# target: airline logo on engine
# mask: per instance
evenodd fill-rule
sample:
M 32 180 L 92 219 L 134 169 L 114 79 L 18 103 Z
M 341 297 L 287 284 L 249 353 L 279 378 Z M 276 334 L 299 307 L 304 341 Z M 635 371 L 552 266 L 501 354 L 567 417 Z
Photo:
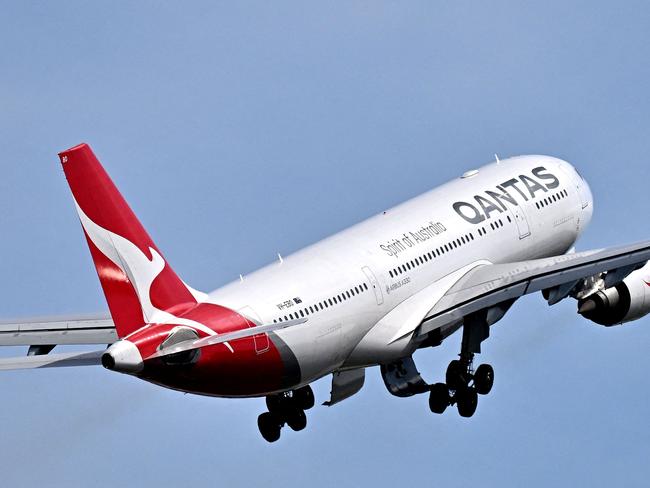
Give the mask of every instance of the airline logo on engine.
M 486 190 L 480 194 L 474 195 L 472 201 L 457 201 L 452 205 L 454 210 L 466 221 L 474 224 L 478 224 L 492 217 L 492 213 L 500 214 L 508 209 L 506 204 L 518 206 L 520 201 L 525 202 L 536 199 L 539 194 L 544 194 L 560 185 L 558 178 L 541 165 L 531 170 L 532 176 L 521 174 L 506 181 L 496 186 L 494 190 L 490 189 Z

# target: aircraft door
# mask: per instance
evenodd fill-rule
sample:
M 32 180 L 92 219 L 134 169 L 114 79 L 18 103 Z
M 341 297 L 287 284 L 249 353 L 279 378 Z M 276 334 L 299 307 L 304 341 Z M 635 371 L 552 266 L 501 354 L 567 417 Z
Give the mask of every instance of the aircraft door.
M 362 270 L 366 276 L 374 292 L 376 299 L 378 305 L 382 305 L 384 300 L 383 299 L 383 294 L 380 287 L 378 282 L 373 272 L 368 266 L 363 266 Z
M 268 335 L 267 333 L 258 334 L 253 336 L 255 347 L 256 353 L 260 354 L 264 353 L 268 351 L 270 346 Z M 250 328 L 257 326 L 252 321 L 254 320 L 258 325 L 263 325 L 263 324 L 260 318 L 252 308 L 247 306 L 237 311 L 246 318 Z
M 526 216 L 523 209 L 518 205 L 507 205 L 511 215 L 514 219 L 517 226 L 520 239 L 523 239 L 531 235 L 530 227 Z

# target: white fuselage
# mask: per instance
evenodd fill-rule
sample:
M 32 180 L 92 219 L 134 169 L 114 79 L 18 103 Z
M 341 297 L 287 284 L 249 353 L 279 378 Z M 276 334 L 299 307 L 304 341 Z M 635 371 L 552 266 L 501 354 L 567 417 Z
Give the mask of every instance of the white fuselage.
M 504 263 L 557 255 L 568 251 L 589 222 L 593 208 L 589 187 L 569 163 L 548 156 L 521 156 L 490 164 L 379 214 L 210 293 L 208 299 L 265 323 L 305 316 L 308 320 L 306 324 L 275 332 L 294 354 L 300 366 L 302 384 L 307 383 L 339 369 L 382 364 L 410 355 L 416 347 L 409 338 L 390 343 L 400 323 L 381 323 L 383 317 L 422 290 L 432 290 L 447 277 L 477 263 Z

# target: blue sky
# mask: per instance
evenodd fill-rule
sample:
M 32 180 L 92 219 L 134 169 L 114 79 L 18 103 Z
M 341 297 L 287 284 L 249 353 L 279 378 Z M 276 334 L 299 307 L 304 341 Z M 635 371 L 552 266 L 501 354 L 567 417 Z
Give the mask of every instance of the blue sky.
M 0 63 L 0 230 L 1 317 L 105 311 L 106 307 L 55 153 L 82 141 L 90 143 L 177 272 L 197 289 L 211 289 L 304 246 L 500 156 L 539 152 L 567 159 L 578 167 L 595 192 L 595 216 L 578 249 L 595 248 L 648 238 L 647 211 L 648 155 L 650 151 L 649 38 L 650 7 L 644 2 L 439 2 L 80 2 L 3 2 Z M 493 330 L 481 358 L 496 367 L 496 385 L 471 420 L 430 414 L 425 396 L 399 400 L 386 393 L 377 370 L 369 370 L 363 392 L 339 405 L 310 410 L 308 428 L 271 445 L 261 441 L 255 425 L 264 400 L 225 400 L 182 395 L 98 368 L 2 373 L 0 472 L 3 486 L 97 486 L 210 483 L 220 486 L 270 485 L 328 487 L 427 485 L 452 486 L 646 485 L 650 470 L 650 398 L 646 356 L 650 347 L 650 317 L 617 329 L 605 329 L 582 320 L 569 300 L 549 309 L 539 295 L 523 298 Z M 441 347 L 417 353 L 419 369 L 430 382 L 441 378 L 461 339 L 454 336 Z M 328 379 L 314 384 L 318 403 L 328 398 Z

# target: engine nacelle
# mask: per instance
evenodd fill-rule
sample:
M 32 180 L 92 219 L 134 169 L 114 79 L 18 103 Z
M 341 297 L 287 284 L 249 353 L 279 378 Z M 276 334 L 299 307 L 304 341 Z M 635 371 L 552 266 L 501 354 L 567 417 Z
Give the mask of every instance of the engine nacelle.
M 596 323 L 607 326 L 617 325 L 638 319 L 650 313 L 650 263 L 642 268 L 633 272 L 617 285 L 597 292 L 579 301 L 578 306 L 578 312 L 586 318 Z

